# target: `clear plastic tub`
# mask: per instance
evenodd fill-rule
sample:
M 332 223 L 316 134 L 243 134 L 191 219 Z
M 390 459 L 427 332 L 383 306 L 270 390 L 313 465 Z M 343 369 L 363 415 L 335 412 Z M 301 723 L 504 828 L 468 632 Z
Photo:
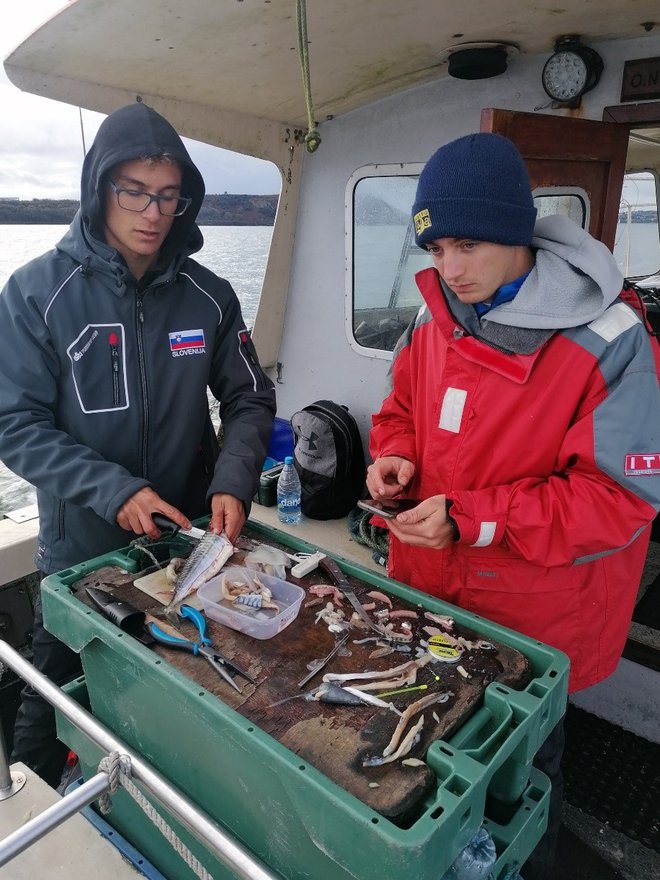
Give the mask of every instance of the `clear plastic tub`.
M 197 594 L 208 617 L 236 630 L 258 639 L 270 639 L 291 623 L 298 615 L 305 592 L 302 588 L 281 579 L 245 568 L 236 566 L 226 568 L 199 588 Z M 222 580 L 226 577 L 233 583 L 254 584 L 255 577 L 271 591 L 273 601 L 278 605 L 279 610 L 253 607 L 243 604 L 236 604 L 222 596 Z

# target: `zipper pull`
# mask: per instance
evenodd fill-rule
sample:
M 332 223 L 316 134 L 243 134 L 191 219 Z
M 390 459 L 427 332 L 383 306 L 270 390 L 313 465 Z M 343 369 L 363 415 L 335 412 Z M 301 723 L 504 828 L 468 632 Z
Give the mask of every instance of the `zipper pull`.
M 110 347 L 112 376 L 113 402 L 113 406 L 118 406 L 120 402 L 119 369 L 119 365 L 118 336 L 114 331 L 109 333 L 108 338 L 108 342 Z
M 256 368 L 259 366 L 253 356 L 249 346 L 250 338 L 248 331 L 241 331 L 239 334 L 239 338 L 243 349 L 251 364 Z
M 113 373 L 119 373 L 119 363 L 118 340 L 117 334 L 115 332 L 111 332 L 108 337 L 108 341 L 110 346 L 111 356 L 111 361 Z

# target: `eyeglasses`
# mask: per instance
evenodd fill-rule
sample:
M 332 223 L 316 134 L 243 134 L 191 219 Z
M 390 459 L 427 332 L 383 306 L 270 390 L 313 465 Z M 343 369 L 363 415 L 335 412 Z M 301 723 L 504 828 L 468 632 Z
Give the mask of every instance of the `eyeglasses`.
M 116 195 L 118 204 L 123 209 L 135 212 L 143 212 L 148 209 L 152 202 L 157 202 L 160 214 L 164 216 L 181 216 L 187 210 L 193 199 L 174 196 L 158 195 L 142 191 L 122 188 L 118 187 L 109 177 L 108 184 Z

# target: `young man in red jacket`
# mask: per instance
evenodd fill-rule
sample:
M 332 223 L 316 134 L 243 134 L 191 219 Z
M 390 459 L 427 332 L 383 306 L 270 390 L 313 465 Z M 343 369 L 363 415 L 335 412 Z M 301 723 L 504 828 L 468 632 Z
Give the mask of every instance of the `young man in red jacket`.
M 416 275 L 425 303 L 395 349 L 388 393 L 373 423 L 367 486 L 373 498 L 411 497 L 423 499 L 417 507 L 386 522 L 390 530 L 389 574 L 394 578 L 565 651 L 571 660 L 570 690 L 591 686 L 612 672 L 622 652 L 646 556 L 651 523 L 660 505 L 660 392 L 649 333 L 639 313 L 620 299 L 623 279 L 609 250 L 563 215 L 537 220 L 527 171 L 516 146 L 500 135 L 481 133 L 463 137 L 437 150 L 421 173 L 413 213 L 417 244 L 429 252 L 434 266 Z M 554 782 L 555 806 L 547 840 L 522 872 L 526 880 L 550 877 L 562 793 L 558 774 L 564 734 L 560 725 L 538 755 Z

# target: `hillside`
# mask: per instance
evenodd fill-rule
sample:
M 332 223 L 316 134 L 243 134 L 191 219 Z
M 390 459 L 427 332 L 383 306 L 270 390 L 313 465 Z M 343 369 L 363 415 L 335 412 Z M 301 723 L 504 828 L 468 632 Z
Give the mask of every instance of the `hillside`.
M 278 200 L 278 195 L 239 195 L 226 193 L 206 196 L 197 219 L 198 224 L 202 226 L 268 226 L 273 224 Z M 0 199 L 0 224 L 69 224 L 78 208 L 79 201 L 38 199 L 27 201 Z

